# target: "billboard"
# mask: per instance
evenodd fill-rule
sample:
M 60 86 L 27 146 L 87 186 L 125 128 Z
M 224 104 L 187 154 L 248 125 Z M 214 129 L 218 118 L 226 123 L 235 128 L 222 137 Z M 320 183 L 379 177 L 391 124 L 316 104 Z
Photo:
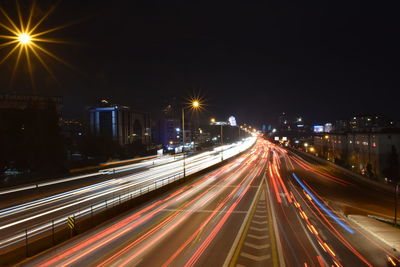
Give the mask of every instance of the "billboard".
M 332 123 L 326 123 L 324 126 L 324 132 L 328 133 L 332 131 L 333 127 L 332 128 Z
M 324 126 L 322 125 L 314 125 L 313 128 L 314 133 L 323 133 L 324 131 Z

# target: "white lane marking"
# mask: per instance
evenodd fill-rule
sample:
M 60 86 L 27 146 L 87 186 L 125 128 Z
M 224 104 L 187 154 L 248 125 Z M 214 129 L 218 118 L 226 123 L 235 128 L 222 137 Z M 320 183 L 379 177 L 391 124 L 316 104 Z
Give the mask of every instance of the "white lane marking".
M 261 256 L 256 256 L 245 252 L 241 252 L 240 256 L 241 255 L 243 257 L 250 259 L 254 261 L 260 261 L 267 260 L 271 258 L 270 254 L 265 255 Z
M 267 224 L 267 221 L 258 221 L 253 219 L 252 223 L 259 224 L 257 225 L 262 225 Z
M 252 226 L 248 229 L 261 232 L 262 231 L 267 231 L 268 229 L 267 228 L 263 228 L 255 227 Z
M 269 235 L 258 235 L 248 234 L 247 237 L 249 237 L 260 240 L 262 239 L 266 239 L 269 238 Z
M 261 249 L 265 249 L 270 247 L 270 244 L 268 244 L 258 245 L 247 242 L 245 242 L 244 245 L 245 245 L 252 248 L 260 250 Z
M 194 211 L 190 209 L 163 209 L 162 211 L 172 212 L 176 211 L 183 212 L 193 212 L 200 213 L 198 212 L 211 213 L 216 211 L 214 210 L 198 210 Z M 234 211 L 221 210 L 216 213 L 232 213 L 243 214 L 247 214 L 248 212 L 249 211 L 232 210 Z
M 229 266 L 229 264 L 237 247 L 241 237 L 242 236 L 247 222 L 250 218 L 250 212 L 249 212 L 248 212 L 242 223 L 242 224 L 235 239 L 227 256 L 223 264 L 223 267 L 225 267 Z M 262 181 L 261 181 L 258 189 L 255 195 L 249 208 L 249 211 L 253 208 L 256 203 L 257 198 L 261 191 L 262 187 Z

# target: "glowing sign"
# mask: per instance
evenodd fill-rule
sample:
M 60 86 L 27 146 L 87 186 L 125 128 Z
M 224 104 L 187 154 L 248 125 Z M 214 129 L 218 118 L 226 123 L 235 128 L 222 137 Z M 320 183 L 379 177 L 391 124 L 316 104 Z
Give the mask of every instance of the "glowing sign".
M 237 126 L 236 120 L 234 116 L 230 116 L 228 120 L 231 126 Z
M 333 127 L 332 128 L 332 123 L 326 123 L 324 126 L 324 132 L 328 132 L 327 133 L 331 132 Z
M 282 137 L 283 142 L 284 141 L 287 141 L 287 137 Z
M 324 127 L 321 125 L 314 125 L 313 128 L 315 133 L 320 133 L 324 132 Z
M 274 139 L 275 141 L 279 141 L 279 137 L 277 136 L 275 136 Z

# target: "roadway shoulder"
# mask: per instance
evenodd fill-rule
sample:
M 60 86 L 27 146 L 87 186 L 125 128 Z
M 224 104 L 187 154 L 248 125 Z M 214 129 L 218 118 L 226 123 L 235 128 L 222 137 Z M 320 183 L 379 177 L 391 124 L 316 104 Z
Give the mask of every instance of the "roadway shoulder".
M 348 215 L 348 219 L 358 226 L 371 235 L 375 237 L 390 247 L 400 252 L 400 230 L 388 224 L 366 216 L 360 215 Z

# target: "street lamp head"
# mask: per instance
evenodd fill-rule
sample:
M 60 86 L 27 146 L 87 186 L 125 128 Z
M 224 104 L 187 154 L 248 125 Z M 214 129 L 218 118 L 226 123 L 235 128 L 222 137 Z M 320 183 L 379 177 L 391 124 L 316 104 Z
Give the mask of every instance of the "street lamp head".
M 200 107 L 200 102 L 198 100 L 194 100 L 193 102 L 192 100 L 192 106 L 195 110 L 196 109 Z
M 215 118 L 211 118 L 210 121 L 211 123 L 215 123 L 216 121 L 216 119 Z
M 18 40 L 21 45 L 26 45 L 30 44 L 32 39 L 30 35 L 27 33 L 22 33 L 18 35 Z

